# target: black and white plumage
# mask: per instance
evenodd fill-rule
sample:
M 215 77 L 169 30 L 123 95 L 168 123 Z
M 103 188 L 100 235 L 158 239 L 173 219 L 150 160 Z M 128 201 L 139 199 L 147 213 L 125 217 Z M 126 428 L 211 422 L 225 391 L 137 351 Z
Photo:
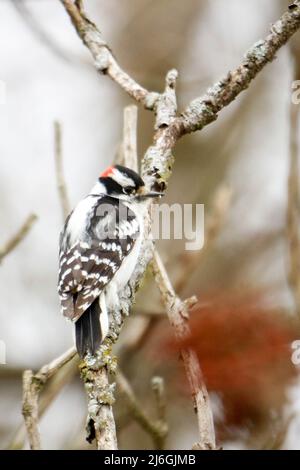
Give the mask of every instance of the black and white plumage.
M 144 212 L 146 207 L 144 202 L 146 198 L 158 196 L 158 193 L 146 193 L 144 183 L 140 176 L 130 169 L 117 165 L 106 170 L 100 177 L 88 196 L 80 202 L 66 220 L 60 239 L 60 255 L 58 289 L 63 315 L 75 322 L 76 338 L 76 345 L 78 352 L 81 357 L 88 353 L 94 354 L 107 334 L 109 329 L 108 310 L 118 306 L 118 291 L 122 290 L 128 282 L 139 259 L 143 229 Z

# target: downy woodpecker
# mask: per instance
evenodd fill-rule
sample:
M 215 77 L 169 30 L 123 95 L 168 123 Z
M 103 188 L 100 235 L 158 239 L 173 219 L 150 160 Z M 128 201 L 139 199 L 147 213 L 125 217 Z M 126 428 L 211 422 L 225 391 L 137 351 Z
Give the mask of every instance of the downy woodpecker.
M 126 285 L 130 279 L 139 258 L 143 234 L 144 216 L 147 206 L 144 202 L 148 198 L 161 196 L 161 193 L 147 192 L 142 178 L 134 171 L 119 165 L 110 167 L 101 175 L 89 194 L 79 203 L 67 218 L 60 237 L 59 270 L 58 289 L 63 315 L 75 322 L 75 333 L 76 347 L 79 354 L 82 358 L 88 353 L 94 355 L 109 331 L 108 310 L 118 307 L 118 294 Z

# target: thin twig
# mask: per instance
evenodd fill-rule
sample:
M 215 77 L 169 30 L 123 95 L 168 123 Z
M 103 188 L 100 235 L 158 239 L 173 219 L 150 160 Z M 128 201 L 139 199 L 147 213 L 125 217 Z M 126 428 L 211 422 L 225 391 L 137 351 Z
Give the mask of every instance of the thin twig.
M 63 220 L 64 222 L 70 212 L 70 205 L 67 188 L 65 181 L 63 167 L 62 139 L 62 130 L 61 125 L 58 121 L 54 121 L 54 133 L 55 155 L 55 161 L 56 175 L 57 187 L 62 209 Z
M 53 402 L 57 396 L 66 384 L 70 383 L 78 369 L 77 358 L 73 358 L 69 363 L 55 373 L 49 380 L 45 387 L 41 392 L 41 393 L 38 405 L 38 415 L 39 419 L 43 416 L 45 412 Z M 23 449 L 25 443 L 26 437 L 26 429 L 25 424 L 23 421 L 15 431 L 7 448 L 9 450 L 14 450 Z
M 35 375 L 35 379 L 39 381 L 44 385 L 49 378 L 50 378 L 62 367 L 67 363 L 76 355 L 76 351 L 75 347 L 71 347 L 65 352 L 63 354 L 56 358 L 48 364 L 44 365 Z
M 35 374 L 30 370 L 25 370 L 23 376 L 23 404 L 22 411 L 28 436 L 30 447 L 33 450 L 39 450 L 41 447 L 40 435 L 38 425 L 38 420 L 39 416 L 38 411 L 39 394 L 48 380 L 62 367 L 74 357 L 76 353 L 75 347 L 73 347 L 47 365 L 45 365 Z
M 32 32 L 38 39 L 42 43 L 53 53 L 58 57 L 68 63 L 75 62 L 75 57 L 73 58 L 69 51 L 67 54 L 60 46 L 47 31 L 48 30 L 44 29 L 28 7 L 27 2 L 18 0 L 12 0 L 11 4 L 13 6 L 24 22 L 24 23 Z
M 0 246 L 0 263 L 2 262 L 5 256 L 6 256 L 16 248 L 19 244 L 26 236 L 31 229 L 34 223 L 37 219 L 37 216 L 34 214 L 30 214 L 25 221 L 16 234 L 11 237 L 1 248 Z
M 150 92 L 140 85 L 121 68 L 112 53 L 107 43 L 103 39 L 101 34 L 94 23 L 88 19 L 83 10 L 82 2 L 78 3 L 71 0 L 60 0 L 64 6 L 78 34 L 93 56 L 96 69 L 101 73 L 107 75 L 113 80 L 132 97 L 138 102 L 142 103 L 147 109 L 153 109 L 158 94 Z
M 299 224 L 299 203 L 300 199 L 299 190 L 299 146 L 298 141 L 299 137 L 298 133 L 299 117 L 299 106 L 294 104 L 291 101 L 290 110 L 290 164 L 288 182 L 288 198 L 286 219 L 287 227 L 287 236 L 289 255 L 288 280 L 295 303 L 296 311 L 300 319 L 300 247 Z
M 167 405 L 165 391 L 164 379 L 162 377 L 156 376 L 151 379 L 151 383 L 152 389 L 153 390 L 156 402 L 158 418 L 161 422 L 166 423 L 166 413 Z
M 137 125 L 138 109 L 136 105 L 131 105 L 124 108 L 123 129 L 122 153 L 123 159 L 123 164 L 127 167 L 137 172 L 138 170 L 137 142 Z
M 181 354 L 194 402 L 194 406 L 197 413 L 199 433 L 199 439 L 198 448 L 204 450 L 216 448 L 214 427 L 212 413 L 210 405 L 209 398 L 198 359 L 194 351 L 190 349 L 182 349 Z M 188 322 L 188 309 L 186 303 L 179 299 L 175 292 L 159 255 L 155 252 L 152 265 L 155 278 L 161 294 L 162 300 L 167 312 L 170 323 L 174 329 L 175 337 L 180 341 L 186 338 L 190 333 Z
M 300 0 L 295 0 L 286 13 L 275 23 L 271 27 L 270 32 L 264 40 L 257 41 L 246 53 L 243 62 L 234 70 L 230 72 L 222 79 L 215 84 L 208 90 L 204 96 L 194 99 L 188 106 L 183 113 L 181 121 L 183 135 L 201 129 L 205 126 L 216 120 L 220 111 L 226 106 L 233 102 L 242 91 L 246 90 L 258 74 L 266 65 L 274 60 L 278 51 L 300 27 Z
M 116 381 L 118 388 L 120 392 L 124 397 L 128 406 L 132 416 L 140 425 L 152 438 L 154 442 L 156 449 L 163 449 L 165 444 L 165 440 L 168 432 L 168 427 L 166 422 L 164 413 L 159 417 L 158 421 L 151 420 L 146 414 L 142 406 L 139 402 L 135 395 L 133 390 L 130 384 L 126 378 L 119 369 L 116 376 Z

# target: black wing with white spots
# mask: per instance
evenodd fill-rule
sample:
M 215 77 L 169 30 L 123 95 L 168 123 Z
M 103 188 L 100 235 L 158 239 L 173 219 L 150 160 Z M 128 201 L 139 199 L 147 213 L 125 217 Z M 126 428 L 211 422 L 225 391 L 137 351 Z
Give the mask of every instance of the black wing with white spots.
M 76 215 L 74 211 L 67 220 L 63 231 L 61 235 L 58 289 L 63 314 L 73 320 L 77 320 L 84 313 L 112 279 L 120 267 L 124 259 L 131 252 L 139 233 L 139 224 L 134 212 L 129 209 L 117 200 L 108 196 L 102 197 L 93 196 L 97 199 L 92 204 L 86 228 L 75 241 L 70 234 L 71 220 Z M 105 204 L 105 211 L 101 210 Z

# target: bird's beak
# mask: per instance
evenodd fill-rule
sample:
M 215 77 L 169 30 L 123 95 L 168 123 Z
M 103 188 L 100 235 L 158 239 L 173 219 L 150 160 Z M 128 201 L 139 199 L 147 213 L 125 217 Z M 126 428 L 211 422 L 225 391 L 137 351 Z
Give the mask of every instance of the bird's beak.
M 148 193 L 147 193 L 143 195 L 142 196 L 142 197 L 147 198 L 159 198 L 163 196 L 165 194 L 161 192 L 150 192 Z
M 136 197 L 140 200 L 151 198 L 159 198 L 165 195 L 164 194 L 163 192 L 157 192 L 153 191 L 147 192 L 148 191 L 144 189 L 146 188 L 141 188 L 138 192 L 138 193 Z

